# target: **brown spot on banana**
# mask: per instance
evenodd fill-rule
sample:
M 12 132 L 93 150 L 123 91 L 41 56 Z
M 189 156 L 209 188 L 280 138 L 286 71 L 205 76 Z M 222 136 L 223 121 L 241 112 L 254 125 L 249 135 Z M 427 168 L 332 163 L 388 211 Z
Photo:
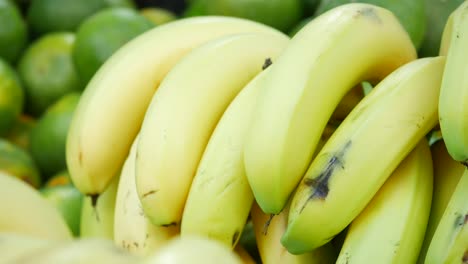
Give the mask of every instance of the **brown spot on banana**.
M 263 226 L 262 234 L 266 236 L 268 231 L 268 228 L 272 220 L 275 215 L 276 214 L 270 214 L 269 218 L 267 220 Z
M 170 223 L 161 225 L 162 227 L 166 227 L 177 226 L 177 223 L 176 222 L 172 222 Z
M 267 68 L 271 65 L 272 65 L 272 61 L 271 58 L 266 58 L 262 67 L 262 70 L 265 70 Z
M 464 255 L 462 257 L 462 264 L 467 264 L 468 262 L 468 251 L 467 249 L 464 253 Z
M 151 190 L 142 195 L 142 198 L 145 198 L 150 195 L 154 194 L 158 192 L 158 190 Z

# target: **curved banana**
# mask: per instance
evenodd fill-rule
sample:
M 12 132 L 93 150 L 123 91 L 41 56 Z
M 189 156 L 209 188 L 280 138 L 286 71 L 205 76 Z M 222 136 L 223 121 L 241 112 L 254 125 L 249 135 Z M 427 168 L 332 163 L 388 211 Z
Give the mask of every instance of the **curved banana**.
M 468 262 L 468 178 L 468 169 L 465 169 L 456 187 L 438 224 L 429 246 L 424 264 L 441 264 L 464 263 Z
M 464 166 L 460 163 L 454 160 L 449 154 L 443 140 L 439 140 L 431 146 L 432 157 L 434 170 L 434 182 L 432 202 L 430 215 L 426 230 L 424 242 L 421 248 L 419 256 L 418 263 L 424 263 L 425 256 L 433 235 L 449 201 L 464 171 Z
M 191 183 L 204 150 L 215 127 L 226 108 L 243 87 L 261 71 L 265 61 L 274 60 L 287 44 L 289 38 L 281 33 L 272 32 L 268 33 L 249 33 L 232 35 L 212 41 L 196 49 L 181 60 L 168 74 L 161 84 L 150 105 L 144 119 L 139 137 L 136 164 L 136 180 L 138 193 L 146 215 L 155 225 L 179 225 Z
M 60 240 L 72 240 L 72 234 L 65 220 L 55 206 L 45 199 L 36 189 L 15 177 L 11 175 L 0 172 L 0 232 L 9 232 L 37 237 L 45 239 Z
M 424 138 L 397 167 L 365 208 L 353 221 L 349 227 L 345 240 L 338 257 L 337 264 L 347 264 L 378 263 L 385 264 L 416 263 L 419 251 L 422 245 L 430 212 L 433 183 L 433 176 L 431 154 L 427 140 Z
M 244 158 L 247 175 L 256 200 L 264 212 L 276 214 L 282 210 L 307 168 L 323 130 L 339 102 L 348 91 L 365 80 L 373 82 L 381 79 L 401 65 L 417 58 L 416 51 L 408 35 L 397 19 L 390 11 L 370 4 L 353 3 L 339 6 L 315 18 L 300 30 L 291 40 L 288 46 L 274 64 L 266 81 L 265 88 L 260 96 L 252 121 L 244 152 Z
M 450 15 L 443 34 L 441 53 L 446 53 L 446 64 L 444 72 L 440 94 L 439 105 L 439 116 L 440 128 L 448 151 L 452 158 L 468 167 L 468 79 L 466 75 L 468 67 L 468 54 L 467 50 L 468 42 L 468 2 L 465 1 Z
M 437 123 L 437 105 L 445 60 L 445 56 L 419 59 L 411 62 L 394 71 L 377 85 L 353 110 L 340 125 L 312 162 L 292 198 L 288 221 L 288 227 L 282 239 L 282 243 L 292 254 L 299 254 L 325 244 L 351 223 L 370 201 L 397 166 L 417 144 Z
M 118 176 L 113 178 L 111 183 L 103 193 L 97 199 L 97 201 L 93 201 L 93 197 L 84 196 L 83 198 L 80 225 L 80 237 L 89 238 L 102 238 L 113 239 L 114 223 L 114 213 L 117 190 L 120 176 Z
M 16 260 L 22 257 L 35 252 L 40 251 L 58 244 L 58 241 L 36 237 L 35 236 L 27 235 L 16 233 L 5 233 L 3 231 L 0 235 L 0 249 L 1 255 L 0 260 L 0 264 L 6 264 L 17 263 Z
M 17 259 L 16 263 L 27 264 L 78 264 L 101 263 L 126 264 L 139 263 L 141 259 L 126 252 L 116 247 L 111 240 L 100 238 L 81 238 L 36 252 L 33 254 L 28 254 L 21 258 Z
M 210 17 L 206 16 L 182 19 L 157 27 L 142 34 L 126 44 L 111 56 L 98 71 L 88 84 L 81 98 L 70 126 L 67 141 L 66 152 L 67 164 L 74 184 L 84 195 L 97 196 L 103 192 L 110 183 L 113 177 L 118 174 L 128 154 L 131 145 L 141 126 L 146 110 L 155 91 L 169 70 L 184 56 L 191 50 L 203 43 L 219 37 L 242 32 L 252 32 L 277 33 L 278 31 L 265 25 L 244 19 L 229 17 Z
M 254 203 L 251 212 L 251 217 L 253 224 L 257 245 L 261 259 L 263 264 L 312 264 L 335 263 L 336 257 L 336 252 L 332 245 L 329 243 L 312 251 L 297 255 L 294 255 L 287 251 L 281 244 L 280 240 L 286 228 L 287 222 L 287 211 L 285 210 L 279 214 L 273 216 L 265 214 L 260 208 L 257 203 Z
M 242 152 L 245 140 L 246 132 L 250 123 L 250 118 L 268 69 L 255 77 L 234 99 L 223 114 L 208 142 L 207 146 L 203 154 L 190 188 L 183 212 L 181 224 L 181 235 L 194 234 L 208 237 L 219 241 L 230 247 L 234 248 L 239 240 L 248 217 L 253 201 L 253 195 L 245 174 Z
M 140 256 L 145 256 L 149 255 L 163 245 L 171 238 L 179 233 L 179 228 L 174 226 L 166 227 L 159 227 L 152 224 L 144 213 L 137 193 L 135 179 L 135 167 L 136 149 L 138 138 L 137 136 L 132 146 L 128 157 L 124 164 L 120 178 L 116 198 L 114 224 L 114 241 L 117 246 L 133 254 Z

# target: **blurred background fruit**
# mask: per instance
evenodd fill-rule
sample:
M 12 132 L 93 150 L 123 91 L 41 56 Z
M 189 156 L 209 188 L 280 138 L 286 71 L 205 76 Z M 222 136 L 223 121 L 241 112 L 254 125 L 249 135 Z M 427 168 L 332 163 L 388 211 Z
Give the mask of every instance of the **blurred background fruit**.
M 5 138 L 14 144 L 26 150 L 29 150 L 29 144 L 30 132 L 36 123 L 36 119 L 22 113 L 16 120 L 12 127 L 9 131 Z
M 142 8 L 140 11 L 141 14 L 156 25 L 161 25 L 175 20 L 178 18 L 176 14 L 166 9 L 155 7 L 145 7 L 147 8 Z
M 44 183 L 43 187 L 50 187 L 66 185 L 73 185 L 72 181 L 69 173 L 68 170 L 62 170 L 52 176 Z
M 70 92 L 82 90 L 83 86 L 79 78 L 72 60 L 72 51 L 75 40 L 75 34 L 70 32 L 57 32 L 44 35 L 32 43 L 30 45 L 24 53 L 19 62 L 18 69 L 20 77 L 24 84 L 26 99 L 26 105 L 25 112 L 35 117 L 39 116 L 53 103 L 59 98 Z
M 130 40 L 155 26 L 156 25 L 137 11 L 132 9 L 120 7 L 116 7 L 103 10 L 88 18 L 81 24 L 77 31 L 76 43 L 73 52 L 73 59 L 80 76 L 85 82 L 89 81 L 98 69 L 113 53 Z
M 5 135 L 13 127 L 16 120 L 19 116 L 23 109 L 24 101 L 24 92 L 20 81 L 14 69 L 4 60 L 0 57 L 0 136 Z
M 2 58 L 10 63 L 14 63 L 17 59 L 24 48 L 27 44 L 28 38 L 28 32 L 26 23 L 19 10 L 17 6 L 9 0 L 0 0 L 0 57 Z
M 40 187 L 42 182 L 40 174 L 38 169 L 33 159 L 29 153 L 23 149 L 4 139 L 0 137 L 0 172 L 5 172 L 18 178 L 36 188 Z

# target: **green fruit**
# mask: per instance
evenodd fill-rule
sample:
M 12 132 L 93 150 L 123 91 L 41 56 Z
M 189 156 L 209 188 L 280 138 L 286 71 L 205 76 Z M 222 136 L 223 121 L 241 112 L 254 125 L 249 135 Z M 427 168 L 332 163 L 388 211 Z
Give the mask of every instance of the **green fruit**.
M 149 20 L 153 22 L 156 25 L 161 25 L 176 20 L 177 18 L 176 14 L 168 10 L 162 8 L 152 7 L 148 7 L 140 10 L 140 13 Z
M 63 185 L 59 186 L 47 187 L 41 189 L 41 194 L 57 208 L 65 220 L 70 229 L 75 237 L 78 237 L 80 233 L 80 218 L 82 205 L 83 195 L 72 185 Z
M 422 43 L 426 28 L 425 0 L 412 0 L 408 1 L 396 0 L 322 0 L 315 14 L 315 16 L 322 14 L 322 13 L 340 5 L 356 2 L 373 4 L 387 9 L 393 12 L 408 33 L 415 47 L 419 48 Z
M 302 20 L 298 23 L 293 28 L 288 34 L 291 38 L 292 37 L 299 31 L 314 18 L 312 17 L 308 17 Z
M 310 16 L 314 14 L 321 1 L 322 0 L 302 0 L 303 6 L 305 11 L 303 12 L 308 16 Z
M 61 32 L 59 33 L 51 33 L 43 36 L 31 44 L 20 59 L 18 67 L 19 74 L 24 84 L 26 96 L 26 107 L 25 111 L 35 117 L 40 116 L 45 110 L 48 107 L 59 98 L 70 92 L 82 90 L 83 86 L 79 78 L 72 60 L 72 51 L 75 41 L 75 36 L 73 33 Z
M 46 183 L 45 182 L 44 187 L 52 187 L 66 185 L 73 185 L 70 175 L 68 171 L 69 170 L 62 170 L 50 177 Z
M 13 126 L 16 120 L 19 116 L 23 109 L 24 99 L 24 92 L 15 70 L 5 61 L 0 58 L 0 136 L 6 135 Z
M 26 150 L 29 150 L 29 144 L 30 132 L 35 125 L 36 124 L 36 120 L 29 116 L 25 115 L 21 115 L 16 121 L 13 126 L 12 128 L 6 136 L 6 139 L 13 143 L 14 144 Z
M 136 10 L 118 7 L 107 9 L 99 12 L 84 21 L 77 31 L 76 43 L 73 52 L 73 58 L 79 74 L 84 81 L 88 82 L 104 62 L 115 52 L 122 46 L 139 35 L 155 26 L 152 22 L 147 19 Z
M 0 172 L 5 172 L 20 179 L 29 184 L 35 188 L 39 188 L 41 184 L 41 180 L 40 176 L 39 171 L 30 154 L 24 150 L 10 142 L 4 139 L 0 138 Z
M 80 93 L 70 93 L 61 98 L 51 106 L 37 122 L 36 126 L 31 130 L 30 139 L 30 151 L 43 176 L 44 180 L 48 180 L 53 174 L 66 169 L 66 157 L 65 155 L 66 139 L 73 114 L 80 97 Z
M 14 63 L 17 59 L 25 47 L 27 43 L 28 39 L 28 32 L 26 23 L 22 17 L 20 11 L 15 4 L 7 0 L 0 0 L 0 57 L 10 63 Z

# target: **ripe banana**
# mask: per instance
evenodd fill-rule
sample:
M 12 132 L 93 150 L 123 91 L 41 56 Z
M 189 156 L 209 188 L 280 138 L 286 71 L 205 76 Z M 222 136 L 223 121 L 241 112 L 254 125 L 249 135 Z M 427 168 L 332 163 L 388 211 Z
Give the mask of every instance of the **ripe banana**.
M 117 248 L 110 240 L 102 238 L 81 238 L 75 240 L 42 250 L 38 251 L 33 254 L 28 254 L 21 258 L 17 259 L 16 264 L 79 264 L 100 263 L 125 264 L 138 263 L 141 259 Z
M 244 152 L 244 158 L 247 175 L 256 200 L 264 212 L 276 214 L 281 211 L 309 165 L 318 141 L 323 130 L 339 102 L 348 91 L 365 80 L 372 82 L 378 81 L 403 64 L 416 59 L 416 51 L 408 35 L 397 19 L 390 11 L 373 5 L 360 3 L 352 3 L 337 7 L 315 18 L 301 29 L 291 40 L 288 46 L 274 64 L 266 81 L 265 88 L 260 96 L 252 121 Z
M 434 182 L 432 202 L 430 215 L 425 235 L 423 246 L 421 248 L 418 261 L 420 264 L 424 263 L 425 256 L 428 248 L 438 224 L 453 193 L 460 178 L 464 171 L 464 166 L 452 158 L 447 151 L 445 144 L 443 140 L 439 140 L 431 146 L 432 157 L 434 170 Z
M 423 240 L 430 212 L 433 183 L 433 176 L 431 154 L 428 143 L 425 137 L 420 142 L 398 166 L 366 207 L 353 221 L 348 229 L 344 243 L 338 257 L 337 264 L 386 263 L 398 264 L 403 263 L 416 263 Z
M 90 196 L 97 196 L 105 190 L 114 176 L 118 174 L 127 156 L 131 145 L 141 126 L 146 110 L 155 91 L 169 70 L 184 56 L 192 49 L 210 40 L 235 33 L 252 32 L 277 33 L 275 29 L 259 23 L 243 19 L 230 17 L 194 17 L 179 20 L 157 27 L 142 34 L 126 44 L 111 56 L 98 71 L 87 86 L 81 98 L 70 126 L 67 141 L 66 152 L 67 164 L 73 181 L 76 187 L 83 193 Z
M 279 214 L 273 216 L 265 214 L 260 208 L 257 203 L 254 203 L 252 207 L 251 214 L 257 245 L 261 259 L 263 264 L 312 264 L 335 263 L 336 258 L 336 254 L 335 250 L 330 243 L 327 244 L 310 252 L 298 255 L 294 255 L 288 252 L 281 244 L 280 240 L 286 228 L 287 222 L 287 210 L 285 210 Z
M 32 254 L 37 251 L 43 250 L 49 247 L 54 246 L 59 242 L 57 241 L 40 238 L 33 236 L 16 233 L 5 233 L 1 232 L 0 235 L 0 249 L 1 255 L 0 260 L 0 264 L 7 264 L 16 263 L 17 259 L 29 254 Z
M 156 250 L 172 237 L 179 233 L 179 228 L 174 226 L 166 227 L 159 227 L 152 224 L 144 213 L 137 193 L 135 179 L 135 167 L 136 149 L 138 138 L 137 136 L 131 148 L 130 154 L 124 164 L 120 178 L 116 198 L 114 224 L 114 241 L 116 245 L 135 255 L 146 256 L 150 254 Z
M 181 235 L 184 236 L 188 234 L 206 236 L 219 241 L 230 247 L 234 248 L 237 244 L 246 222 L 253 202 L 253 195 L 245 174 L 242 152 L 245 140 L 246 132 L 250 123 L 250 118 L 268 69 L 255 77 L 234 99 L 223 114 L 208 142 L 207 146 L 203 154 L 192 183 L 190 189 L 184 209 L 181 224 Z
M 274 60 L 287 44 L 289 39 L 286 35 L 272 31 L 268 33 L 257 33 L 237 34 L 214 40 L 196 49 L 181 60 L 167 75 L 152 100 L 144 119 L 139 137 L 136 164 L 136 176 L 137 190 L 145 213 L 155 225 L 179 225 L 191 183 L 204 150 L 215 127 L 226 108 L 243 87 L 261 71 L 266 59 Z
M 329 241 L 351 223 L 354 218 L 360 213 L 399 164 L 417 144 L 437 123 L 437 105 L 445 60 L 445 57 L 421 58 L 409 63 L 394 71 L 377 85 L 353 110 L 340 125 L 315 158 L 297 188 L 292 200 L 287 229 L 282 239 L 282 243 L 292 254 L 299 254 L 323 245 Z
M 45 239 L 60 240 L 68 240 L 72 239 L 72 234 L 60 212 L 35 189 L 31 186 L 15 177 L 0 171 L 0 232 L 8 232 L 32 236 Z
M 468 263 L 468 190 L 468 169 L 465 168 L 464 172 L 459 181 L 454 191 L 440 220 L 430 243 L 425 260 L 424 264 L 441 264 L 464 263 Z
M 117 190 L 120 176 L 118 176 L 113 178 L 111 183 L 104 192 L 100 195 L 95 203 L 92 201 L 92 197 L 85 196 L 83 199 L 80 223 L 80 237 L 91 238 L 102 238 L 113 239 L 114 223 L 114 213 Z
M 439 102 L 439 116 L 440 128 L 448 151 L 452 158 L 468 167 L 468 79 L 466 75 L 468 67 L 468 53 L 466 49 L 468 45 L 468 2 L 465 1 L 451 14 L 444 30 L 441 53 L 446 53 L 446 66 L 445 66 Z

